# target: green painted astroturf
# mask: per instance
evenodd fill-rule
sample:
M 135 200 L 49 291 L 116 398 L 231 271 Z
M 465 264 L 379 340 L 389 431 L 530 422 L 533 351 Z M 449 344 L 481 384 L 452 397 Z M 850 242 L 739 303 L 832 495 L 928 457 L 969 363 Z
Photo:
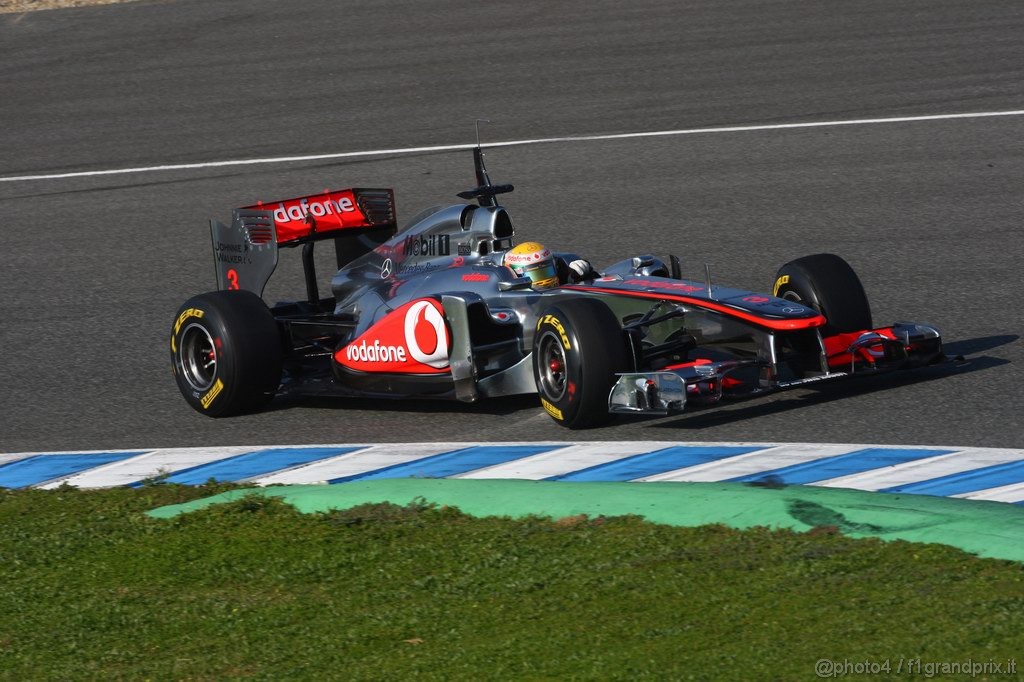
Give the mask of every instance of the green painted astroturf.
M 951 545 L 979 556 L 1024 561 L 1024 508 L 1004 503 L 802 486 L 770 488 L 737 483 L 695 483 L 665 482 L 643 483 L 601 482 L 592 483 L 508 480 L 388 479 L 329 485 L 298 485 L 234 490 L 198 501 L 158 508 L 150 512 L 152 517 L 167 518 L 217 503 L 231 501 L 252 493 L 279 497 L 306 513 L 349 508 L 362 504 L 388 502 L 403 506 L 415 500 L 457 508 L 474 517 L 503 516 L 517 518 L 531 515 L 558 518 L 577 515 L 604 516 L 640 515 L 652 522 L 678 526 L 720 524 L 739 529 L 761 526 L 805 531 L 817 527 L 833 527 L 847 536 Z

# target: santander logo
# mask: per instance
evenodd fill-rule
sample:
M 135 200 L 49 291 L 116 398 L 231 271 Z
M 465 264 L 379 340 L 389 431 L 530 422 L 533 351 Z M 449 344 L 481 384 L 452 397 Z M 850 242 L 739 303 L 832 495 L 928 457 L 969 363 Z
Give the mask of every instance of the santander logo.
M 422 299 L 408 303 L 392 312 L 352 342 L 337 351 L 334 356 L 336 362 L 343 366 L 357 371 L 420 374 L 440 374 L 448 371 L 451 340 L 444 319 L 443 310 L 439 303 L 432 299 Z

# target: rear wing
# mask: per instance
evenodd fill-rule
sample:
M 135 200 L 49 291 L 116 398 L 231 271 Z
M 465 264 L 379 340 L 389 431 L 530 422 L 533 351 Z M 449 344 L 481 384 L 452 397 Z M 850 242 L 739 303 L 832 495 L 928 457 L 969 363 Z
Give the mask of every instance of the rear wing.
M 218 288 L 223 290 L 240 289 L 251 291 L 261 296 L 266 285 L 277 266 L 279 249 L 303 245 L 303 259 L 308 299 L 315 304 L 318 298 L 313 252 L 315 242 L 333 238 L 339 268 L 390 239 L 396 233 L 397 223 L 393 190 L 387 189 L 367 189 L 355 188 L 325 192 L 320 194 L 242 207 L 233 211 L 230 226 L 211 219 L 210 223 Z

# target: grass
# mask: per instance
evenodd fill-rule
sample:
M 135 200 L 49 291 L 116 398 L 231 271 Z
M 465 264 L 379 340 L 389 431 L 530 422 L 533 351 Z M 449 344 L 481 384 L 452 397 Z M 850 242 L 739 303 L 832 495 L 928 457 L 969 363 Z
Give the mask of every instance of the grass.
M 223 487 L 192 488 L 160 484 L 137 489 L 0 491 L 0 679 L 356 679 L 813 679 L 817 659 L 890 661 L 1006 661 L 1019 654 L 1024 621 L 1024 565 L 977 558 L 946 546 L 849 539 L 826 527 L 807 534 L 761 529 L 738 531 L 716 526 L 691 529 L 650 524 L 639 518 L 475 519 L 449 507 L 375 505 L 306 516 L 276 498 L 250 497 L 167 520 L 150 519 L 142 511 L 219 492 Z

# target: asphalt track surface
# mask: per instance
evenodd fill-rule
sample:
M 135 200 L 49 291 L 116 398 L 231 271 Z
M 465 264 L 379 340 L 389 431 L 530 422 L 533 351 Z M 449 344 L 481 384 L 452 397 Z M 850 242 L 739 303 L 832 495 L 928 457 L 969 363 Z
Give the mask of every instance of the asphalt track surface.
M 346 186 L 394 186 L 401 218 L 449 200 L 473 183 L 468 152 L 449 151 L 16 181 L 20 176 L 471 143 L 474 118 L 490 118 L 484 141 L 1024 110 L 1024 5 L 1018 2 L 655 2 L 468 3 L 181 0 L 0 16 L 0 235 L 0 452 L 279 443 L 546 440 L 617 440 L 841 442 L 1008 447 L 1022 446 L 1024 201 L 1024 115 L 711 133 L 502 147 L 488 152 L 492 178 L 517 185 L 507 200 L 520 236 L 588 255 L 598 267 L 639 252 L 678 253 L 687 276 L 699 278 L 708 262 L 714 281 L 766 291 L 782 262 L 824 250 L 842 254 L 862 276 L 878 323 L 909 319 L 935 324 L 945 333 L 948 351 L 969 357 L 967 367 L 792 392 L 671 418 L 626 422 L 594 431 L 567 433 L 526 398 L 471 405 L 376 401 L 276 402 L 262 415 L 211 421 L 186 407 L 171 378 L 167 345 L 171 316 L 186 297 L 214 287 L 207 221 L 237 206 Z M 295 258 L 281 266 L 267 293 L 274 300 L 303 295 Z

